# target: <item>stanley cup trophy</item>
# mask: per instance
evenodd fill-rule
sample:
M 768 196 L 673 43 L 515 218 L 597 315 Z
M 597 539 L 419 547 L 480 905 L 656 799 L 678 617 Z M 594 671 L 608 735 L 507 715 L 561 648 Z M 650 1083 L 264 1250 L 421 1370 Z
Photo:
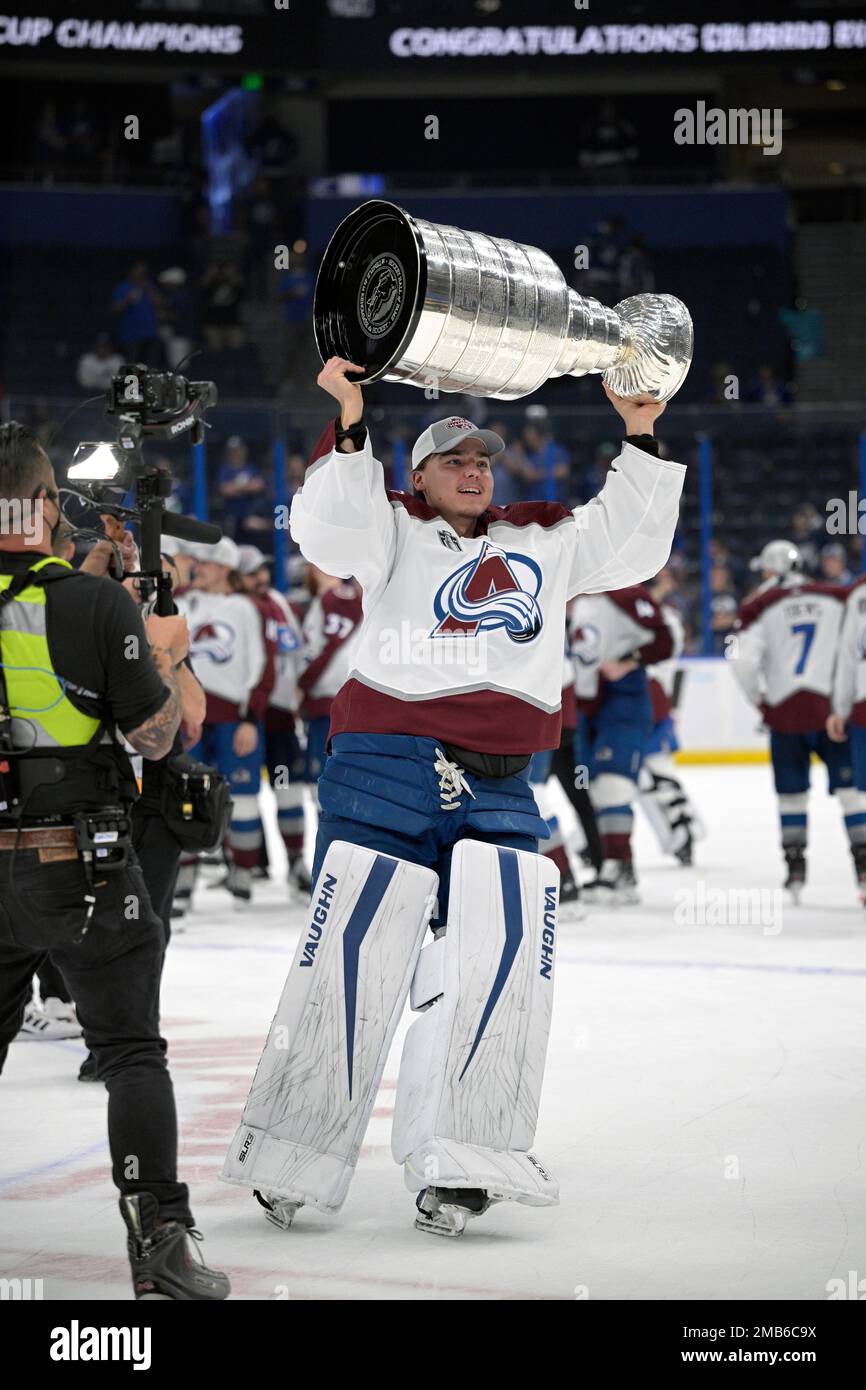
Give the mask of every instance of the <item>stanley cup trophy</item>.
M 570 289 L 552 258 L 534 247 L 415 218 L 390 202 L 375 200 L 362 204 L 339 225 L 324 254 L 314 294 L 314 332 L 322 360 L 338 355 L 366 368 L 358 384 L 382 380 L 506 400 L 529 395 L 551 377 L 600 373 L 616 394 L 667 400 L 681 387 L 694 351 L 692 322 L 686 306 L 672 295 L 644 293 L 627 298 L 611 309 Z

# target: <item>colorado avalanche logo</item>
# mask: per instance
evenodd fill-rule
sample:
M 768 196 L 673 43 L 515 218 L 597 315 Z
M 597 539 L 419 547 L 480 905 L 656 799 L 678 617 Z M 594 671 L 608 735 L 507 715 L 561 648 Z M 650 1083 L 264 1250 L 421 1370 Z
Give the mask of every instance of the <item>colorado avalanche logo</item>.
M 522 643 L 533 640 L 542 631 L 543 619 L 537 600 L 542 580 L 540 568 L 534 560 L 517 552 L 507 552 L 487 542 L 478 557 L 465 563 L 443 582 L 434 599 L 434 610 L 438 623 L 429 636 L 436 637 L 464 633 L 468 635 L 504 628 L 511 641 Z
M 217 664 L 224 664 L 231 659 L 235 641 L 235 629 L 228 623 L 217 621 L 205 623 L 193 629 L 190 639 L 190 655 L 194 658 L 206 658 Z

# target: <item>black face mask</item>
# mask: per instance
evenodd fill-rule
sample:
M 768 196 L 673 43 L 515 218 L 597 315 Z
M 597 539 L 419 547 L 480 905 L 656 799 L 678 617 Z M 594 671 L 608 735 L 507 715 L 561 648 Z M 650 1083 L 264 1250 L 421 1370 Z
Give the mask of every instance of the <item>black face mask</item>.
M 66 520 L 59 502 L 59 498 L 57 492 L 42 485 L 36 489 L 30 500 L 39 501 L 39 492 L 43 492 L 45 499 L 53 501 L 56 505 L 58 514 L 56 522 L 50 528 L 50 535 L 52 546 L 56 543 L 57 537 L 61 527 L 66 521 Z

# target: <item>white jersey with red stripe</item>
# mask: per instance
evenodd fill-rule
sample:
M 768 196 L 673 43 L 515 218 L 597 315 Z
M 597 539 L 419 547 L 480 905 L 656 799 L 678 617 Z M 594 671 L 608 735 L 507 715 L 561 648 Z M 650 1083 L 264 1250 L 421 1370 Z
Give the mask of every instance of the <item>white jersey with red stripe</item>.
M 276 681 L 268 704 L 272 707 L 287 711 L 297 710 L 300 698 L 298 679 L 304 663 L 304 638 L 301 624 L 284 595 L 275 589 L 268 589 L 268 597 L 273 607 L 279 611 L 279 617 L 275 617 L 275 631 L 271 634 L 276 646 Z
M 422 499 L 386 490 L 382 466 L 373 456 L 369 435 L 362 450 L 348 455 L 333 450 L 333 424 L 327 429 L 292 507 L 290 531 L 306 557 L 328 573 L 354 574 L 363 589 L 364 623 L 350 676 L 333 702 L 331 732 L 407 733 L 449 740 L 482 752 L 529 753 L 559 745 L 563 630 L 566 600 L 579 593 L 601 592 L 646 579 L 662 568 L 670 552 L 685 468 L 626 443 L 598 497 L 573 511 L 553 501 L 488 508 L 471 537 L 461 536 Z
M 193 587 L 178 593 L 175 600 L 179 612 L 187 618 L 190 634 L 190 659 L 194 673 L 207 695 L 207 722 L 231 722 L 248 713 L 255 719 L 263 718 L 268 692 L 258 687 L 268 665 L 262 616 L 252 598 L 242 593 L 209 593 Z
M 748 699 L 762 710 L 767 725 L 778 732 L 809 732 L 822 730 L 829 711 L 835 661 L 846 590 L 834 585 L 805 579 L 802 575 L 790 575 L 781 581 L 768 581 L 742 603 L 727 654 L 732 672 Z
M 859 726 L 866 726 L 866 575 L 854 582 L 847 596 L 839 640 L 832 699 L 833 711 Z
M 351 580 L 336 585 L 313 598 L 304 619 L 305 660 L 300 682 L 304 697 L 303 711 L 306 717 L 312 718 L 330 714 L 333 699 L 349 677 L 360 636 L 363 617 L 360 587 Z
M 601 682 L 600 667 L 608 662 L 617 661 L 639 654 L 642 665 L 659 658 L 666 660 L 673 649 L 673 636 L 660 608 L 644 586 L 632 586 L 610 593 L 578 596 L 571 613 L 571 650 L 577 699 L 582 704 L 588 704 L 598 697 Z

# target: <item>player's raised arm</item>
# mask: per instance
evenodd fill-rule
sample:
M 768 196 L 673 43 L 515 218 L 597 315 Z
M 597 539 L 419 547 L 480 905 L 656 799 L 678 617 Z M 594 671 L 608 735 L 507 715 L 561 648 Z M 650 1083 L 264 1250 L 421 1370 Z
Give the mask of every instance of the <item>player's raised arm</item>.
M 573 509 L 577 527 L 568 594 L 603 592 L 632 586 L 653 577 L 668 561 L 677 523 L 686 466 L 658 458 L 658 443 L 653 437 L 653 424 L 667 404 L 646 397 L 620 398 L 605 385 L 604 392 L 624 421 L 626 437 L 621 454 L 614 460 L 602 491 L 589 504 Z
M 338 357 L 330 357 L 317 378 L 318 384 L 340 403 L 340 415 L 324 434 L 306 474 L 303 487 L 292 503 L 291 534 L 306 558 L 327 573 L 339 576 L 355 575 L 364 588 L 366 598 L 390 574 L 396 547 L 396 532 L 393 510 L 387 497 L 382 466 L 373 456 L 368 432 L 363 423 L 363 401 L 360 387 L 346 375 L 365 369 Z

